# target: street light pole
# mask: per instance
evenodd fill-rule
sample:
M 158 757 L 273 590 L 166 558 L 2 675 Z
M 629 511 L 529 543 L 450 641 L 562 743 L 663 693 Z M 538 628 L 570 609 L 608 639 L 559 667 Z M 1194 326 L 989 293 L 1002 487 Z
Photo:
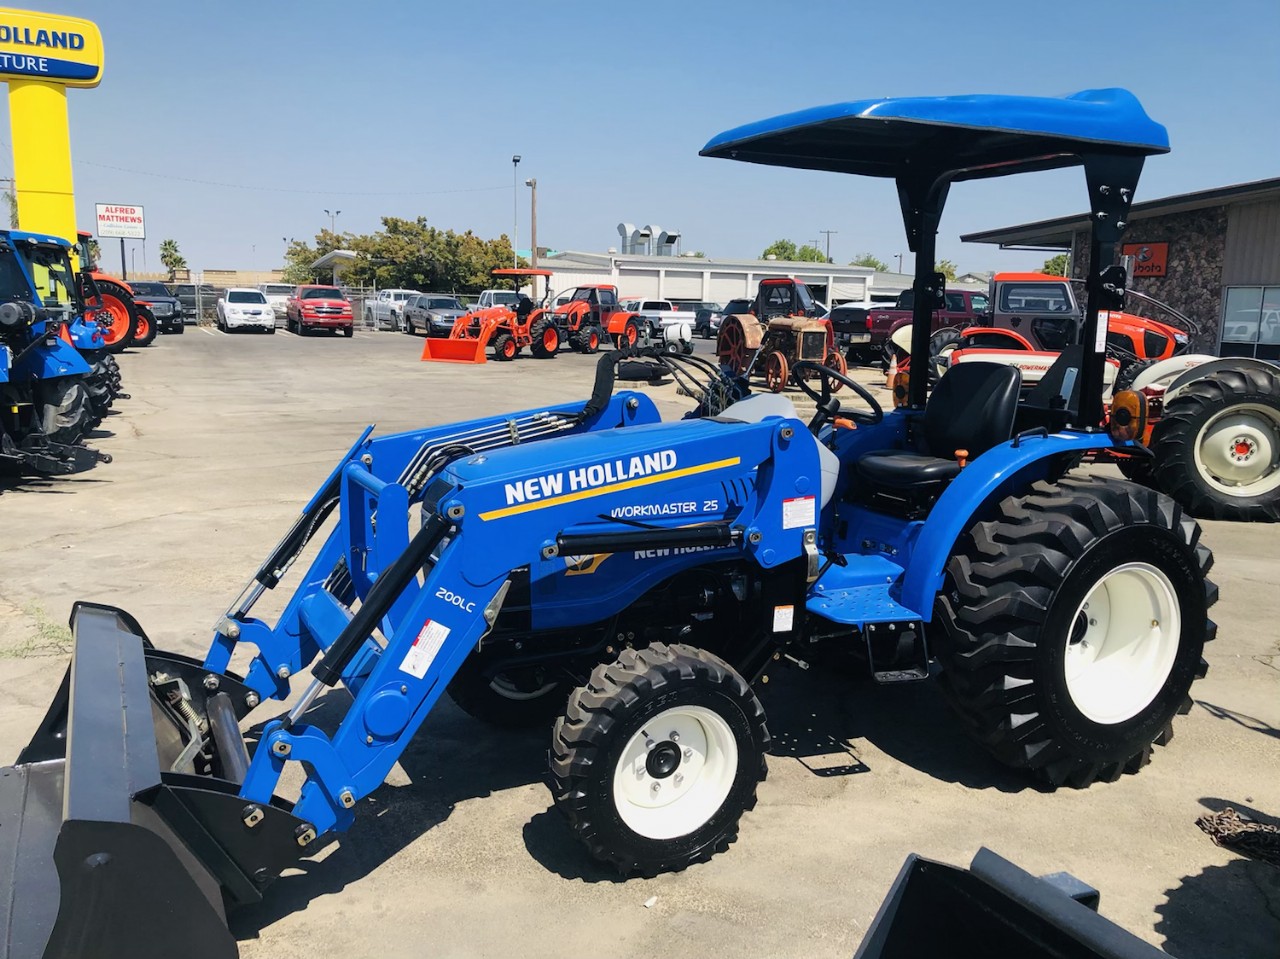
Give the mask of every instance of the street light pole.
M 518 268 L 518 194 L 517 173 L 518 165 L 521 160 L 521 156 L 517 154 L 512 156 L 513 170 L 513 232 L 512 236 L 513 256 L 513 268 Z
M 336 218 L 341 214 L 341 210 L 330 211 L 325 208 L 324 213 L 329 216 L 331 221 L 331 233 L 336 233 Z
M 902 272 L 903 253 L 896 254 L 897 264 L 897 272 L 900 273 Z
M 538 253 L 536 220 L 537 214 L 537 178 L 530 178 L 525 181 L 525 185 L 531 188 L 531 258 L 532 268 L 536 269 L 538 265 Z

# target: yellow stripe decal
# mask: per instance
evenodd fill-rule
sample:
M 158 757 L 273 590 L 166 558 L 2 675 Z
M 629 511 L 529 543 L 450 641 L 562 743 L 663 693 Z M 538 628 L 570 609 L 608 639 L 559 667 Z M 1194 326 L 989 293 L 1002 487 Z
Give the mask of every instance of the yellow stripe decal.
M 578 501 L 584 499 L 672 480 L 683 477 L 739 465 L 741 461 L 740 457 L 734 457 L 695 466 L 651 475 L 639 478 L 557 496 L 529 503 L 519 504 L 478 514 L 481 519 L 487 521 Z

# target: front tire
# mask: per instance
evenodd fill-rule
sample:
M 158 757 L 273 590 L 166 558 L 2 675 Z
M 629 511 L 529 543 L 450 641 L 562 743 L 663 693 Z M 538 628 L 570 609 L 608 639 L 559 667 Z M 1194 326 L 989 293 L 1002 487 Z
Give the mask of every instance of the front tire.
M 1126 483 L 1090 478 L 1037 484 L 1028 495 L 1004 499 L 994 520 L 977 523 L 963 536 L 947 568 L 948 583 L 939 605 L 946 641 L 939 651 L 944 689 L 967 731 L 1006 765 L 1026 769 L 1051 784 L 1081 787 L 1139 770 L 1149 760 L 1153 744 L 1164 745 L 1172 736 L 1172 717 L 1189 709 L 1191 682 L 1204 674 L 1203 647 L 1217 630 L 1206 614 L 1218 594 L 1207 578 L 1213 555 L 1199 542 L 1200 528 L 1173 502 L 1157 492 Z
M 569 683 L 549 674 L 543 667 L 528 667 L 518 670 L 496 670 L 483 654 L 473 652 L 464 662 L 447 687 L 447 692 L 455 704 L 473 718 L 502 728 L 546 728 L 563 710 L 570 691 Z
M 1260 369 L 1225 370 L 1188 384 L 1169 401 L 1152 432 L 1150 445 L 1155 454 L 1154 478 L 1158 485 L 1194 514 L 1217 519 L 1280 522 L 1280 375 Z
M 554 728 L 550 756 L 551 786 L 556 804 L 592 856 L 617 868 L 622 873 L 648 875 L 681 870 L 726 849 L 736 837 L 740 817 L 755 805 L 757 784 L 765 778 L 769 738 L 762 707 L 744 678 L 716 656 L 691 646 L 654 644 L 642 650 L 625 649 L 614 662 L 597 666 L 587 684 L 575 690 Z

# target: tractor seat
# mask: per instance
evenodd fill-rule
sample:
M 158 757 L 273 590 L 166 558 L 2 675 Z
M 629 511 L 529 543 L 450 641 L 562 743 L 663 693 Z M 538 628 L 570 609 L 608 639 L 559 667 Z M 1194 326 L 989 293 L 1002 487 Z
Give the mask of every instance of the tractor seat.
M 853 466 L 857 481 L 852 488 L 855 498 L 877 509 L 913 518 L 925 515 L 947 485 L 961 471 L 955 451 L 966 450 L 970 461 L 991 448 L 1010 439 L 1018 406 L 1021 374 L 1017 366 L 977 361 L 959 363 L 949 368 L 940 380 L 928 400 L 923 416 L 913 423 L 914 449 L 873 451 L 860 457 Z

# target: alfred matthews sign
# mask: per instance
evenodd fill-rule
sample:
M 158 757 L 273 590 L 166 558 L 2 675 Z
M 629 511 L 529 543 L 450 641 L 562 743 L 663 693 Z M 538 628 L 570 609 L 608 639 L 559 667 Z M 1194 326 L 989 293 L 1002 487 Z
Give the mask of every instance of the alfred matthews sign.
M 99 238 L 145 239 L 145 230 L 143 206 L 112 204 L 96 204 L 96 233 Z

